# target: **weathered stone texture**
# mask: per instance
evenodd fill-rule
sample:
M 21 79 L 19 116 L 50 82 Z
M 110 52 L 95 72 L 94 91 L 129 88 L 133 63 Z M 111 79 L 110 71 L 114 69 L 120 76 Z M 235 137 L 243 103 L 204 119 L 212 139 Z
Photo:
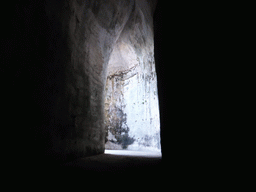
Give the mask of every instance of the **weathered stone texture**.
M 19 124 L 24 124 L 27 129 L 21 130 L 17 140 L 21 143 L 23 142 L 22 153 L 26 150 L 27 154 L 43 161 L 67 161 L 79 157 L 103 153 L 105 148 L 105 88 L 113 89 L 115 96 L 111 95 L 107 92 L 107 97 L 112 100 L 109 108 L 117 116 L 109 118 L 121 128 L 113 131 L 122 133 L 121 137 L 114 135 L 118 146 L 124 148 L 131 146 L 131 143 L 139 143 L 138 138 L 133 138 L 132 119 L 134 115 L 143 113 L 145 122 L 150 122 L 152 110 L 149 110 L 149 105 L 157 107 L 156 102 L 157 98 L 154 94 L 156 90 L 153 51 L 153 45 L 152 18 L 155 1 L 141 0 L 43 0 L 37 1 L 29 0 L 27 1 L 17 1 L 7 7 L 11 7 L 11 12 L 7 12 L 11 26 L 5 25 L 9 33 L 4 36 L 5 40 L 1 42 L 4 48 L 2 52 L 7 68 L 15 76 L 11 87 L 13 95 L 18 96 L 13 100 Z M 127 102 L 129 98 L 137 103 L 134 107 Z M 131 84 L 138 82 L 138 86 L 135 90 Z M 141 144 L 153 138 L 149 137 L 142 140 Z M 148 125 L 139 120 L 141 126 Z M 15 67 L 10 63 L 17 63 Z M 29 111 L 26 117 L 25 110 Z M 151 94 L 145 94 L 148 90 Z
M 70 58 L 67 62 L 66 67 L 66 93 L 65 97 L 68 103 L 68 112 L 66 118 L 70 127 L 70 130 L 66 137 L 60 140 L 59 138 L 52 138 L 55 143 L 63 142 L 68 143 L 64 149 L 67 154 L 79 154 L 83 156 L 91 154 L 103 153 L 105 148 L 104 135 L 104 88 L 106 80 L 106 68 L 110 54 L 116 41 L 129 17 L 134 1 L 105 1 L 66 1 L 65 8 L 65 20 L 63 21 L 64 31 L 68 31 L 67 35 Z M 64 24 L 68 21 L 68 25 Z
M 124 27 L 128 20 L 134 6 L 135 1 L 116 1 L 112 0 L 106 1 L 74 1 L 67 0 L 63 1 L 46 1 L 45 8 L 48 22 L 52 23 L 52 30 L 56 35 L 52 39 L 51 45 L 58 54 L 52 55 L 57 67 L 56 74 L 61 77 L 60 81 L 62 85 L 53 102 L 54 103 L 53 112 L 51 119 L 48 137 L 50 143 L 45 152 L 56 159 L 61 161 L 76 157 L 85 156 L 95 154 L 103 153 L 105 148 L 104 113 L 104 90 L 107 74 L 107 66 L 111 52 Z

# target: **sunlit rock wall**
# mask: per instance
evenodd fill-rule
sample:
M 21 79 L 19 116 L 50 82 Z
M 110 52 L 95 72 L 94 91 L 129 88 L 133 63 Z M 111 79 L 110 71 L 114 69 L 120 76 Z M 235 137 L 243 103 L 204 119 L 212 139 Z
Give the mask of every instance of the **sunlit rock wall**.
M 159 112 L 157 88 L 157 82 L 155 69 L 154 54 L 153 29 L 153 12 L 154 4 L 146 1 L 136 1 L 133 11 L 120 36 L 115 45 L 108 64 L 107 78 L 105 92 L 105 115 L 106 149 L 150 150 L 160 151 L 160 131 Z

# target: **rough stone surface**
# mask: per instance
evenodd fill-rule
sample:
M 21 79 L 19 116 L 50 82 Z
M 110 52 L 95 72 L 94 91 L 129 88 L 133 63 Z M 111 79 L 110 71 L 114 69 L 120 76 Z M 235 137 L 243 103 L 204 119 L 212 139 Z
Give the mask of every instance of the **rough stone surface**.
M 63 59 L 63 91 L 56 96 L 56 101 L 53 120 L 58 116 L 58 122 L 54 121 L 54 129 L 57 131 L 51 131 L 50 135 L 52 143 L 52 154 L 64 154 L 64 157 L 73 156 L 77 157 L 86 155 L 103 153 L 105 148 L 104 135 L 104 89 L 106 81 L 106 73 L 108 61 L 114 45 L 125 25 L 131 13 L 134 6 L 134 1 L 105 1 L 64 1 L 63 4 L 58 3 L 56 8 L 61 8 L 62 12 L 60 15 L 55 15 L 55 12 L 51 12 L 52 6 L 52 1 L 49 1 L 49 5 L 46 5 L 47 15 L 50 20 L 58 20 L 60 27 L 59 31 L 64 38 L 64 42 L 60 42 L 60 46 L 64 46 L 66 53 Z M 63 127 L 67 127 L 63 132 Z
M 153 43 L 152 18 L 155 1 L 139 0 L 44 0 L 37 1 L 30 0 L 26 1 L 15 1 L 6 6 L 11 8 L 6 13 L 4 24 L 7 32 L 1 40 L 1 57 L 5 72 L 11 74 L 11 84 L 6 91 L 16 97 L 10 100 L 12 104 L 11 111 L 7 114 L 15 114 L 16 120 L 15 140 L 18 144 L 13 149 L 19 146 L 22 156 L 28 156 L 38 159 L 43 162 L 67 161 L 81 157 L 104 153 L 105 145 L 105 127 L 104 123 L 105 117 L 105 89 L 113 79 L 122 78 L 115 86 L 120 83 L 120 91 L 132 93 L 132 86 L 128 85 L 126 90 L 124 85 L 130 81 L 138 81 L 151 84 L 155 75 L 149 75 L 153 72 Z M 131 112 L 123 107 L 121 111 L 116 110 L 119 116 L 128 126 L 122 128 L 130 129 L 124 138 L 129 145 L 133 140 L 130 118 Z M 146 105 L 146 101 L 154 100 L 154 87 L 148 86 L 141 86 L 136 94 L 141 97 L 138 101 Z M 142 89 L 146 91 L 150 87 L 150 97 L 142 97 Z M 122 105 L 126 105 L 127 97 L 135 97 L 126 93 L 123 99 Z M 147 108 L 143 108 L 146 120 L 150 122 L 150 115 L 146 112 Z M 120 71 L 125 73 L 122 77 L 118 75 Z M 141 73 L 132 77 L 133 73 Z M 137 111 L 141 107 L 136 106 Z M 150 66 L 148 61 L 152 61 Z
M 150 12 L 150 5 L 145 1 L 136 1 L 135 7 L 120 36 L 115 45 L 108 64 L 107 79 L 105 91 L 105 119 L 106 141 L 106 149 L 113 149 L 148 150 L 160 150 L 160 133 L 159 110 L 158 103 L 157 84 L 154 59 L 154 48 L 153 35 L 152 12 Z

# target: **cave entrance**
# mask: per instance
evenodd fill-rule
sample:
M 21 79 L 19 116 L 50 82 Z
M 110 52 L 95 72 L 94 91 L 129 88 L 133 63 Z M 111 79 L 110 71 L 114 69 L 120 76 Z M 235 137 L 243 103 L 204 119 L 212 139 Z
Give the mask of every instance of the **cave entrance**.
M 157 78 L 155 66 L 154 49 L 153 14 L 149 14 L 151 9 L 148 4 L 143 1 L 136 1 L 134 8 L 114 45 L 108 61 L 105 89 L 105 104 L 104 108 L 105 118 L 105 150 L 117 150 L 153 152 L 161 153 L 159 105 L 157 83 Z
M 144 50 L 140 50 L 139 52 L 133 44 L 119 38 L 115 45 L 109 60 L 105 90 L 105 106 L 104 110 L 105 114 L 105 148 L 109 154 L 109 150 L 123 150 L 156 152 L 161 154 L 160 133 L 160 125 L 158 99 L 157 82 L 153 50 L 153 46 L 146 46 Z

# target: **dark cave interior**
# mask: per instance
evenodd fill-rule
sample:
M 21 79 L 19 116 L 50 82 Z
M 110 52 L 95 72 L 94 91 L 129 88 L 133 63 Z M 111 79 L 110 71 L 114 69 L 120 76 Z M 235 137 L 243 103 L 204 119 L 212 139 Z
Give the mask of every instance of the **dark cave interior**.
M 113 47 L 113 43 L 124 26 L 126 21 L 134 11 L 134 4 L 139 7 L 143 13 L 154 12 L 152 17 L 154 38 L 154 50 L 160 113 L 160 130 L 162 158 L 154 161 L 150 159 L 140 160 L 135 158 L 124 163 L 119 162 L 125 159 L 116 160 L 111 165 L 123 168 L 112 170 L 114 169 L 104 167 L 104 163 L 95 168 L 88 168 L 85 173 L 98 175 L 101 171 L 107 174 L 121 174 L 125 172 L 132 173 L 141 171 L 145 175 L 152 171 L 156 171 L 160 174 L 163 162 L 168 154 L 167 149 L 165 130 L 167 115 L 167 110 L 165 106 L 167 86 L 167 67 L 163 60 L 163 33 L 162 2 L 138 0 L 130 1 L 94 1 L 43 0 L 39 1 L 14 1 L 9 4 L 10 10 L 5 17 L 4 25 L 6 29 L 1 40 L 1 58 L 2 62 L 1 72 L 9 75 L 10 79 L 6 89 L 12 96 L 5 99 L 11 100 L 12 105 L 9 109 L 12 124 L 11 128 L 14 132 L 13 151 L 17 157 L 22 157 L 22 162 L 27 170 L 50 170 L 62 163 L 70 162 L 85 157 L 93 157 L 104 153 L 104 137 L 103 120 L 98 117 L 103 117 L 103 91 L 104 85 L 100 82 L 105 82 L 105 64 Z M 79 166 L 73 169 L 69 168 L 57 169 L 62 173 L 67 171 L 81 173 Z M 144 4 L 149 5 L 153 10 L 146 8 Z M 133 165 L 129 165 L 129 161 L 134 161 Z M 88 37 L 82 35 L 88 33 Z M 80 105 L 86 107 L 80 109 Z M 89 138 L 86 142 L 83 138 Z M 93 19 L 97 20 L 96 25 Z

